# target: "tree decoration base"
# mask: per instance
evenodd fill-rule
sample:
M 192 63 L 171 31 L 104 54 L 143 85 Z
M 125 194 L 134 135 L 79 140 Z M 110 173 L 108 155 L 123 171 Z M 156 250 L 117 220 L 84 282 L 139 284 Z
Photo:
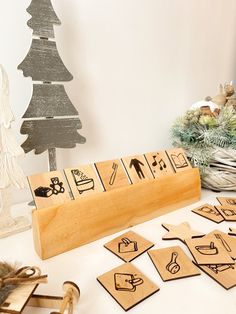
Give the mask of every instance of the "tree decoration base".
M 8 237 L 8 236 L 21 232 L 25 231 L 31 228 L 31 225 L 29 221 L 26 217 L 21 216 L 21 217 L 14 218 L 10 217 L 5 217 L 1 219 L 1 215 L 0 218 L 0 238 Z

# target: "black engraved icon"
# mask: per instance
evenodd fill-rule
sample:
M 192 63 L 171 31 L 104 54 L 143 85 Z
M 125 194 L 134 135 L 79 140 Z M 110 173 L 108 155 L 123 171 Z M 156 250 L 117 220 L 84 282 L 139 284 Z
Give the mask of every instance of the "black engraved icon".
M 235 216 L 236 214 L 236 210 L 230 209 L 222 209 L 224 208 L 221 209 L 223 213 L 227 216 Z
M 176 262 L 178 255 L 178 253 L 176 252 L 172 252 L 171 258 L 170 262 L 166 265 L 166 269 L 172 274 L 176 274 L 180 269 L 180 265 Z
M 210 265 L 205 265 L 210 269 L 216 274 L 220 273 L 218 272 L 223 272 L 229 269 L 234 269 L 234 266 L 230 264 L 219 264 L 213 265 L 214 264 Z
M 205 213 L 210 214 L 217 216 L 220 216 L 220 213 L 215 209 L 211 208 L 207 206 L 204 206 L 202 207 L 197 210 Z
M 113 163 L 112 168 L 113 170 L 109 180 L 109 185 L 113 185 L 115 181 L 118 168 L 118 164 L 114 162 Z
M 210 245 L 203 245 L 195 246 L 195 248 L 200 254 L 207 255 L 217 255 L 218 253 L 218 249 L 215 245 L 214 242 L 210 242 Z
M 135 275 L 131 274 L 123 273 L 115 273 L 114 276 L 115 289 L 118 291 L 135 292 L 137 286 L 143 284 L 143 279 L 141 278 L 136 278 Z
M 152 156 L 154 161 L 153 160 L 152 166 L 155 167 L 158 165 L 159 166 L 159 170 L 163 171 L 164 170 L 167 168 L 166 164 L 162 158 L 160 160 L 156 160 L 158 156 L 157 157 L 158 153 L 157 152 L 157 155 Z M 156 172 L 155 169 L 154 172 Z
M 118 252 L 121 253 L 127 253 L 134 252 L 138 251 L 138 246 L 136 241 L 132 241 L 128 238 L 123 238 L 122 237 L 121 242 L 118 243 Z
M 52 195 L 56 195 L 60 193 L 64 193 L 65 191 L 64 187 L 63 186 L 63 182 L 60 182 L 59 178 L 58 177 L 54 177 L 50 179 L 51 181 L 50 187 L 43 187 L 41 186 L 34 190 L 35 196 L 40 197 L 51 197 Z
M 71 172 L 79 194 L 81 194 L 86 191 L 93 190 L 94 190 L 94 182 L 93 178 L 88 178 L 83 172 L 78 169 L 72 169 Z
M 179 153 L 178 155 L 174 154 L 171 154 L 171 158 L 176 168 L 179 169 L 184 168 L 188 166 L 188 163 L 183 153 Z
M 226 202 L 230 205 L 236 205 L 236 199 L 227 199 Z
M 131 159 L 129 166 L 131 169 L 133 166 L 137 174 L 140 179 L 144 179 L 145 177 L 145 176 L 142 170 L 141 166 L 144 166 L 144 164 L 139 160 L 135 158 Z
M 220 240 L 225 249 L 229 252 L 231 252 L 232 251 L 229 245 L 226 241 L 221 235 L 222 234 L 215 233 L 217 234 L 214 234 L 217 239 Z

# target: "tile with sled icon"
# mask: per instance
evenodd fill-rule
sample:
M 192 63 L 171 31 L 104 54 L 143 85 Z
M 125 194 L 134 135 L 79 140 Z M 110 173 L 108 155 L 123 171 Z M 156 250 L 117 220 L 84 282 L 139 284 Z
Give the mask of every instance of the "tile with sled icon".
M 122 265 L 113 269 L 98 277 L 97 280 L 125 311 L 130 309 L 139 303 L 152 295 L 158 291 L 159 287 L 143 274 L 134 266 L 130 263 L 126 263 Z
M 37 209 L 48 207 L 55 205 L 64 203 L 71 200 L 66 184 L 63 174 L 59 171 L 51 171 L 53 172 L 42 173 L 28 176 L 28 180 L 31 190 Z
M 229 235 L 219 230 L 215 230 L 211 232 L 206 236 L 212 236 L 216 238 L 223 246 L 230 256 L 234 259 L 236 259 L 236 238 Z
M 173 167 L 175 171 L 176 172 L 180 172 L 190 168 L 192 168 L 183 149 L 181 148 L 174 148 L 167 151 L 166 152 Z
M 154 178 L 158 178 L 165 175 L 170 175 L 174 173 L 175 173 L 167 155 L 165 151 L 161 151 L 157 152 L 154 152 L 146 153 L 145 156 L 151 170 L 153 174 Z
M 236 264 L 216 264 L 214 265 L 197 265 L 199 268 L 207 274 L 218 283 L 227 290 L 228 290 L 236 286 Z
M 132 183 L 136 183 L 141 182 L 145 180 L 154 179 L 154 177 L 144 156 L 145 155 L 138 155 L 136 156 L 122 157 L 122 161 L 129 176 Z
M 168 232 L 161 238 L 164 240 L 175 240 L 177 239 L 183 241 L 181 242 L 185 242 L 186 239 L 193 238 L 202 237 L 206 234 L 193 230 L 188 222 L 184 222 L 178 225 L 175 225 L 163 223 L 162 225 Z
M 173 246 L 175 247 L 170 247 L 153 250 L 147 251 L 153 263 L 161 277 L 163 281 L 167 281 L 171 280 L 184 278 L 193 276 L 200 275 L 199 269 L 195 266 L 182 249 L 178 246 Z
M 209 204 L 205 204 L 200 206 L 199 207 L 192 210 L 192 212 L 193 212 L 201 216 L 213 221 L 217 223 L 224 221 L 224 219 L 223 217 L 217 209 L 213 206 Z
M 199 265 L 218 264 L 232 264 L 234 263 L 232 259 L 224 247 L 215 237 L 216 236 L 204 236 L 203 238 L 197 239 L 188 239 L 185 241 L 189 249 L 195 260 Z
M 95 166 L 102 182 L 105 190 L 107 191 L 115 189 L 121 187 L 126 186 L 130 184 L 129 181 L 128 177 L 120 160 L 116 159 L 117 160 L 111 160 L 95 163 Z
M 217 199 L 221 205 L 225 205 L 236 206 L 236 198 L 224 197 L 217 197 Z
M 154 244 L 133 231 L 129 231 L 125 233 L 105 244 L 104 247 L 106 248 L 126 262 L 130 262 L 131 261 L 148 250 L 149 249 L 154 246 Z
M 93 165 L 82 165 L 77 167 L 64 169 L 64 172 L 73 195 L 74 199 L 97 193 L 99 193 L 103 192 L 102 184 L 101 184 L 96 172 L 95 171 L 93 167 Z
M 216 206 L 217 209 L 227 222 L 228 221 L 236 221 L 236 206 L 230 205 L 224 205 L 220 206 Z

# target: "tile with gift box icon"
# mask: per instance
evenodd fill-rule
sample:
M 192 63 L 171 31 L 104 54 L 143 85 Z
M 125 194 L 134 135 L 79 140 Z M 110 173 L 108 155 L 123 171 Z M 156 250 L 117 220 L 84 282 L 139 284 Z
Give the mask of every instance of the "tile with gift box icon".
M 223 217 L 217 209 L 212 205 L 208 204 L 204 204 L 192 210 L 192 212 L 193 212 L 199 215 L 217 223 L 224 221 L 224 219 Z
M 55 205 L 64 203 L 71 200 L 69 190 L 66 185 L 66 181 L 63 175 L 60 171 L 52 171 L 50 172 L 37 174 L 28 176 L 28 180 L 30 187 L 37 209 L 48 207 Z
M 158 291 L 159 287 L 143 274 L 135 266 L 130 263 L 126 263 L 105 273 L 97 278 L 99 282 L 105 289 L 118 303 L 122 308 L 126 311 L 130 309 L 142 301 L 146 299 Z
M 81 165 L 77 167 L 64 169 L 64 172 L 73 195 L 74 199 L 75 199 L 89 195 L 103 192 L 103 188 L 101 183 L 95 170 L 94 171 L 94 166 L 90 164 L 91 165 Z
M 208 235 L 201 238 L 191 239 L 186 239 L 185 242 L 187 245 L 196 262 L 200 265 L 217 264 L 232 264 L 234 263 L 232 259 L 228 253 L 225 248 L 215 237 L 216 236 L 208 236 Z
M 227 205 L 236 206 L 236 198 L 226 197 L 217 197 L 217 199 L 221 205 Z
M 166 175 L 170 175 L 174 173 L 175 173 L 167 155 L 165 151 L 157 151 L 159 152 L 154 152 L 146 153 L 145 156 L 146 159 L 153 174 L 154 178 L 158 178 L 163 176 Z
M 106 191 L 112 190 L 117 188 L 126 186 L 130 184 L 128 177 L 120 160 L 118 159 L 114 159 L 116 160 L 111 160 L 100 162 L 94 163 L 100 178 Z
M 184 278 L 193 276 L 200 275 L 199 269 L 195 266 L 182 249 L 182 248 L 178 246 L 169 247 L 153 250 L 148 251 L 148 255 L 149 255 L 154 265 L 161 277 L 163 281 L 167 281 L 171 280 Z
M 166 151 L 166 152 L 173 167 L 175 171 L 175 172 L 179 172 L 184 171 L 187 169 L 188 169 L 192 168 L 183 149 L 181 148 L 174 148 L 172 149 Z
M 230 205 L 223 205 L 219 206 L 216 206 L 216 208 L 224 218 L 227 221 L 236 221 L 236 206 Z
M 227 290 L 228 290 L 236 286 L 236 264 L 216 264 L 214 265 L 197 265 L 199 268 L 207 274 L 218 283 Z
M 133 156 L 123 157 L 122 160 L 123 163 L 127 172 L 132 183 L 136 183 L 141 182 L 145 180 L 154 179 L 154 177 L 144 156 L 145 155 L 135 155 L 137 156 Z
M 131 261 L 145 252 L 149 249 L 155 245 L 151 242 L 140 235 L 132 231 L 129 231 L 117 237 L 104 245 L 104 247 L 111 251 L 113 253 L 126 262 L 130 262 Z
M 230 256 L 234 259 L 236 259 L 236 238 L 229 235 L 219 230 L 215 230 L 211 232 L 206 236 L 214 236 L 223 246 Z

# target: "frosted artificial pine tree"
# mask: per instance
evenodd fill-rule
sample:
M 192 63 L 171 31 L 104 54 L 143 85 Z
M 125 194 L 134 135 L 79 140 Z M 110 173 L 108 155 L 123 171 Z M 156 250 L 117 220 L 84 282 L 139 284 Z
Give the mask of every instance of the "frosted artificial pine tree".
M 12 218 L 11 213 L 11 191 L 10 193 L 11 186 L 15 186 L 18 188 L 24 188 L 25 178 L 24 174 L 18 163 L 18 158 L 24 154 L 23 150 L 17 143 L 15 139 L 11 128 L 11 124 L 14 120 L 14 117 L 10 107 L 9 98 L 9 84 L 7 74 L 1 64 L 0 67 L 0 238 L 18 232 L 22 231 L 30 227 L 28 220 L 24 217 Z

